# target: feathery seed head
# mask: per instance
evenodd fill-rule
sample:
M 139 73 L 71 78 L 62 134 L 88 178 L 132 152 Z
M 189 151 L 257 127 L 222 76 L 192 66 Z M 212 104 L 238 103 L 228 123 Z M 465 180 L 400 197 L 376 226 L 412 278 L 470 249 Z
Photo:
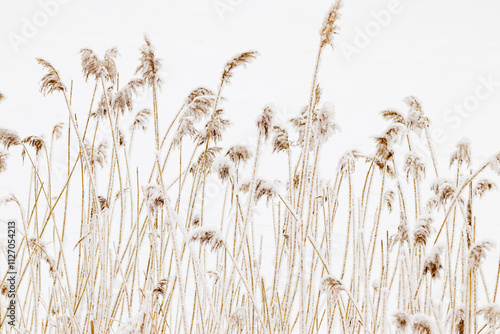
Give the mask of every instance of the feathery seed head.
M 326 277 L 322 279 L 320 286 L 321 291 L 322 291 L 331 295 L 335 297 L 336 299 L 336 297 L 341 290 L 345 290 L 345 288 L 340 280 L 337 279 L 331 276 L 326 276 Z
M 236 166 L 247 161 L 251 158 L 252 154 L 249 149 L 245 146 L 239 145 L 235 145 L 237 146 L 233 146 L 227 150 L 226 154 L 229 158 Z
M 7 166 L 8 153 L 0 151 L 0 173 L 4 172 L 6 170 Z
M 477 314 L 481 314 L 488 324 L 492 329 L 497 329 L 500 325 L 500 305 L 499 305 L 495 303 L 488 303 L 480 308 L 477 312 Z
M 423 314 L 416 314 L 415 316 L 414 314 L 412 321 L 412 325 L 413 333 L 416 334 L 430 334 L 434 333 L 434 326 L 430 318 L 427 316 Z
M 425 165 L 420 157 L 416 153 L 412 152 L 410 152 L 407 156 L 405 162 L 405 170 L 408 182 L 411 179 L 419 181 L 423 179 L 425 176 Z
M 210 171 L 212 165 L 215 158 L 220 152 L 223 149 L 219 147 L 209 147 L 209 148 L 200 153 L 197 162 L 192 165 L 190 169 L 191 174 L 197 172 L 195 171 L 202 170 L 203 172 L 207 171 Z
M 273 125 L 273 121 L 274 115 L 273 106 L 269 105 L 265 107 L 264 107 L 263 111 L 258 117 L 256 121 L 257 127 L 259 130 L 260 135 L 263 136 L 264 140 L 267 140 L 268 138 Z
M 324 20 L 322 26 L 320 33 L 320 39 L 321 37 L 320 44 L 321 48 L 327 45 L 334 47 L 333 42 L 334 35 L 338 33 L 339 28 L 338 26 L 338 22 L 341 16 L 340 11 L 343 4 L 341 0 L 337 0 L 335 4 L 331 8 Z
M 92 77 L 96 80 L 102 79 L 115 83 L 117 75 L 117 70 L 115 61 L 119 54 L 117 49 L 114 47 L 109 49 L 105 53 L 104 58 L 101 60 L 98 56 L 93 50 L 86 48 L 80 50 L 81 58 L 82 70 L 85 80 L 87 81 L 89 77 Z
M 146 108 L 144 108 L 138 112 L 134 118 L 134 120 L 130 127 L 130 131 L 132 131 L 136 129 L 139 129 L 143 131 L 146 131 L 149 122 L 149 118 L 150 118 L 152 113 L 151 113 L 150 109 Z
M 451 156 L 450 163 L 450 167 L 455 163 L 459 166 L 466 165 L 464 166 L 470 167 L 471 161 L 471 144 L 469 139 L 467 138 L 463 138 L 463 139 L 459 141 L 456 145 L 456 149 Z
M 37 58 L 37 62 L 48 72 L 44 75 L 40 81 L 40 92 L 44 95 L 50 94 L 54 92 L 63 92 L 67 89 L 61 80 L 59 74 L 55 69 L 49 62 L 39 58 Z
M 481 197 L 488 191 L 496 189 L 496 184 L 493 182 L 486 179 L 482 179 L 478 181 L 473 191 L 474 195 L 480 197 Z
M 393 314 L 393 322 L 396 328 L 396 330 L 402 333 L 405 333 L 410 323 L 411 319 L 410 315 L 404 312 L 400 311 L 399 311 Z
M 396 124 L 399 124 L 406 125 L 406 121 L 404 117 L 400 112 L 393 110 L 382 110 L 381 113 L 383 119 L 386 120 L 390 121 Z
M 0 128 L 0 144 L 1 144 L 8 150 L 11 146 L 15 146 L 21 144 L 21 141 L 17 133 L 11 130 L 2 128 L 1 130 Z
M 230 159 L 225 156 L 218 156 L 214 161 L 212 165 L 213 172 L 215 172 L 222 181 L 225 181 L 229 179 L 233 179 L 234 178 L 236 173 L 234 164 L 230 161 Z
M 414 229 L 413 234 L 414 241 L 416 246 L 426 247 L 425 246 L 431 234 L 432 228 L 431 224 L 432 225 L 433 220 L 429 215 L 428 217 L 424 217 L 420 218 L 417 225 Z
M 163 192 L 163 189 L 157 184 L 149 184 L 142 187 L 146 202 L 150 211 L 150 212 L 154 212 L 160 208 L 165 204 L 167 200 Z
M 440 274 L 440 272 L 443 268 L 443 266 L 441 258 L 441 254 L 443 250 L 443 249 L 442 245 L 434 247 L 434 248 L 427 256 L 424 262 L 423 269 L 423 273 L 424 275 L 428 273 L 430 274 L 432 279 L 439 278 Z
M 226 64 L 223 71 L 221 78 L 221 87 L 229 84 L 233 74 L 234 69 L 240 66 L 245 66 L 252 61 L 258 56 L 258 52 L 254 51 L 248 51 L 240 54 L 236 56 L 228 62 Z
M 197 227 L 191 234 L 189 238 L 189 242 L 199 242 L 202 246 L 206 245 L 210 246 L 213 251 L 215 251 L 223 247 L 224 247 L 224 242 L 220 232 L 213 228 L 209 227 Z
M 199 132 L 197 144 L 201 145 L 205 144 L 208 140 L 213 140 L 215 144 L 222 139 L 223 133 L 231 124 L 231 122 L 223 117 L 224 113 L 222 109 L 218 109 L 213 113 L 211 120 L 208 121 L 203 129 Z
M 395 195 L 394 191 L 391 190 L 387 190 L 389 191 L 386 191 L 383 197 L 383 201 L 387 208 L 389 212 L 392 212 L 393 204 L 395 199 Z
M 155 48 L 152 44 L 148 37 L 145 34 L 144 39 L 145 43 L 141 46 L 140 50 L 141 56 L 139 60 L 140 64 L 137 68 L 135 73 L 141 75 L 143 80 L 147 85 L 151 87 L 155 86 L 160 89 L 162 81 L 158 74 L 162 68 L 162 63 L 161 59 L 157 58 L 155 54 Z
M 478 242 L 471 247 L 468 258 L 468 262 L 470 267 L 474 270 L 478 269 L 486 257 L 486 252 L 490 250 L 495 246 L 494 242 L 487 240 L 485 241 Z
M 286 151 L 290 149 L 290 143 L 288 133 L 286 129 L 282 127 L 278 126 L 274 126 L 273 128 L 274 136 L 272 140 L 273 149 L 273 153 L 278 153 L 284 151 Z

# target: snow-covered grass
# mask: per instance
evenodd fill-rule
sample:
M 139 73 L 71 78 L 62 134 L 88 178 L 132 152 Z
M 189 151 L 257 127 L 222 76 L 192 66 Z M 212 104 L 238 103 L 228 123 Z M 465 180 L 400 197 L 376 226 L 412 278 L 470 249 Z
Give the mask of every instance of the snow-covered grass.
M 23 159 L 29 170 L 18 183 L 29 182 L 28 194 L 12 194 L 1 203 L 18 209 L 18 256 L 17 331 L 35 333 L 321 333 L 334 332 L 351 333 L 453 333 L 492 332 L 500 328 L 500 306 L 496 303 L 500 269 L 495 257 L 493 270 L 484 270 L 494 243 L 478 238 L 480 199 L 496 187 L 490 179 L 500 172 L 500 155 L 494 155 L 474 169 L 469 141 L 460 141 L 451 155 L 450 168 L 443 168 L 436 160 L 429 134 L 430 123 L 419 100 L 413 96 L 406 97 L 407 113 L 386 109 L 380 114 L 389 124 L 375 139 L 374 152 L 349 151 L 340 157 L 336 166 L 320 164 L 323 157 L 329 155 L 328 146 L 337 130 L 332 104 L 323 100 L 318 78 L 323 51 L 334 45 L 341 8 L 339 1 L 331 9 L 323 23 L 308 104 L 286 124 L 277 120 L 275 106 L 264 105 L 255 125 L 254 143 L 240 144 L 228 142 L 224 137 L 231 124 L 224 109 L 225 89 L 233 78 L 259 55 L 254 51 L 240 53 L 228 61 L 215 88 L 194 88 L 164 128 L 160 119 L 166 117 L 158 107 L 162 63 L 148 37 L 141 47 L 137 77 L 124 82 L 115 63 L 118 51 L 110 48 L 102 58 L 89 49 L 81 50 L 83 78 L 93 88 L 88 115 L 76 115 L 73 104 L 73 83 L 64 83 L 54 63 L 38 59 L 45 72 L 39 86 L 42 93 L 60 97 L 69 115 L 66 124 L 56 124 L 49 140 L 34 136 L 21 139 L 14 130 L 0 129 L 0 142 L 12 160 Z M 271 163 L 281 167 L 279 180 L 267 180 L 265 166 Z M 5 332 L 17 332 L 8 326 L 5 316 L 8 299 L 2 295 L 1 327 Z M 137 94 L 150 93 L 149 108 L 137 107 Z M 8 156 L 2 153 L 0 166 L 4 169 Z

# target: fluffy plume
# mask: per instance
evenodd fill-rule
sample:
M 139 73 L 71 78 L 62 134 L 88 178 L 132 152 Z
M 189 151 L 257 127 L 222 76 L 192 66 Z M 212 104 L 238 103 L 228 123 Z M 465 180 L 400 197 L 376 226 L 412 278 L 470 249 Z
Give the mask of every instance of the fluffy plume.
M 339 28 L 337 24 L 341 16 L 340 11 L 343 5 L 341 0 L 337 0 L 335 4 L 331 8 L 324 20 L 320 34 L 321 41 L 320 42 L 320 46 L 323 47 L 327 45 L 334 47 L 333 42 L 334 35 L 338 33 Z
M 164 299 L 167 295 L 168 279 L 164 278 L 163 278 L 159 280 L 152 292 L 153 295 L 156 296 L 162 296 Z
M 109 102 L 111 107 L 112 106 L 112 102 L 114 98 L 115 92 L 112 86 L 111 86 L 107 88 L 107 90 L 106 94 L 103 93 L 97 104 L 97 106 L 96 110 L 91 113 L 92 118 L 93 117 L 99 117 L 103 118 L 107 116 L 108 110 L 108 104 Z
M 284 151 L 286 151 L 290 149 L 290 145 L 288 133 L 285 129 L 279 126 L 274 126 L 273 130 L 274 134 L 274 136 L 272 140 L 273 149 L 273 153 L 278 153 Z
M 43 260 L 48 264 L 49 268 L 49 274 L 54 278 L 57 273 L 57 264 L 55 260 L 48 254 L 45 243 L 44 243 L 39 239 L 35 237 L 32 237 L 28 239 L 29 248 L 34 252 L 32 253 L 36 253 L 41 257 L 39 258 Z
M 62 82 L 58 73 L 52 65 L 48 62 L 42 59 L 37 58 L 37 62 L 48 72 L 44 75 L 40 81 L 40 92 L 44 95 L 50 94 L 54 92 L 64 92 L 66 89 L 65 85 Z
M 184 118 L 183 118 L 172 140 L 174 147 L 179 147 L 181 143 L 185 136 L 188 136 L 193 139 L 198 137 L 196 136 L 200 135 L 195 127 L 193 120 L 191 117 L 186 117 Z
M 255 187 L 254 196 L 255 202 L 257 202 L 263 197 L 267 197 L 267 205 L 277 194 L 277 188 L 275 184 L 261 179 L 256 179 L 254 186 Z M 245 192 L 250 192 L 251 182 L 246 182 L 240 185 L 240 191 Z
M 262 197 L 266 197 L 267 205 L 272 200 L 277 193 L 277 189 L 275 183 L 274 183 L 258 179 L 255 185 L 255 201 L 258 202 Z
M 488 164 L 494 172 L 495 172 L 500 175 L 500 153 L 498 153 L 490 160 Z
M 500 305 L 499 305 L 495 303 L 490 303 L 480 308 L 477 312 L 477 314 L 484 316 L 483 317 L 491 328 L 494 329 L 498 328 L 500 325 Z
M 397 140 L 398 135 L 398 131 L 396 127 L 392 127 L 387 129 L 385 133 L 381 136 L 373 137 L 376 144 L 376 156 L 382 165 L 386 165 L 392 158 L 394 156 L 393 145 Z
M 409 325 L 411 320 L 410 315 L 404 312 L 399 311 L 394 314 L 393 315 L 393 322 L 398 332 L 405 333 Z
M 215 159 L 213 164 L 212 165 L 213 172 L 215 172 L 222 181 L 225 181 L 231 178 L 234 178 L 235 174 L 235 169 L 233 163 L 225 156 L 220 156 Z
M 215 143 L 222 139 L 222 135 L 225 130 L 231 125 L 231 122 L 223 117 L 223 109 L 219 109 L 215 111 L 211 119 L 206 124 L 203 130 L 199 133 L 198 138 L 198 145 L 204 144 L 209 140 L 213 140 Z
M 150 212 L 154 212 L 163 206 L 166 202 L 166 198 L 163 192 L 163 190 L 159 185 L 155 184 L 149 184 L 142 187 L 146 203 L 150 211 Z
M 233 146 L 227 150 L 226 154 L 229 158 L 236 166 L 247 161 L 251 158 L 252 154 L 246 146 L 238 145 L 234 146 Z
M 481 197 L 488 191 L 490 191 L 496 189 L 496 185 L 493 182 L 486 179 L 482 179 L 480 180 L 479 180 L 474 188 L 473 192 L 475 196 L 477 196 Z
M 471 161 L 471 147 L 470 140 L 466 138 L 461 139 L 456 145 L 456 149 L 452 154 L 450 160 L 450 167 L 456 163 L 458 167 L 459 166 L 466 165 L 464 166 L 470 167 Z
M 228 323 L 228 327 L 232 330 L 231 333 L 233 332 L 240 333 L 240 331 L 244 328 L 246 321 L 246 317 L 245 310 L 242 308 L 237 308 L 230 317 Z
M 102 196 L 98 196 L 97 200 L 99 204 L 99 207 L 100 211 L 103 211 L 109 208 L 109 204 L 106 198 Z
M 420 113 L 422 113 L 422 102 L 416 97 L 411 95 L 404 98 L 403 101 L 405 103 L 410 107 L 410 111 L 414 111 Z
M 412 325 L 413 333 L 416 334 L 431 334 L 435 332 L 434 330 L 434 326 L 430 318 L 427 316 L 423 314 L 417 314 L 413 316 Z
M 314 149 L 315 146 L 319 144 L 324 144 L 329 138 L 332 135 L 339 129 L 334 120 L 334 105 L 327 101 L 320 109 L 316 109 L 312 111 L 312 122 L 311 145 L 310 149 Z M 290 122 L 295 129 L 299 132 L 299 139 L 298 141 L 300 145 L 304 145 L 307 127 L 307 120 L 309 116 L 307 107 L 303 107 L 299 116 L 290 119 Z
M 226 64 L 223 71 L 221 79 L 221 86 L 228 85 L 233 75 L 234 69 L 240 66 L 245 66 L 252 61 L 258 56 L 258 52 L 254 51 L 248 51 L 240 54 L 236 56 L 228 62 Z
M 381 113 L 383 119 L 398 124 L 406 125 L 406 121 L 403 115 L 397 111 L 391 110 L 383 110 Z
M 12 146 L 18 145 L 22 142 L 16 132 L 13 131 L 8 129 L 0 129 L 0 144 L 2 144 L 7 150 Z
M 159 88 L 161 87 L 162 81 L 160 77 L 159 78 L 159 73 L 162 67 L 162 64 L 160 59 L 156 57 L 155 53 L 155 49 L 148 37 L 144 35 L 145 44 L 141 46 L 140 50 L 141 56 L 139 60 L 140 64 L 136 70 L 135 74 L 140 74 L 147 85 L 151 87 L 154 85 Z
M 59 139 L 62 135 L 62 130 L 64 126 L 64 123 L 59 123 L 54 126 L 52 131 L 52 135 L 55 139 Z
M 456 190 L 455 184 L 451 179 L 443 178 L 438 178 L 432 183 L 431 188 L 435 195 L 439 205 L 445 206 L 448 202 L 450 200 L 454 197 Z
M 409 228 L 407 219 L 404 213 L 405 212 L 401 212 L 401 216 L 399 225 L 398 226 L 398 232 L 392 236 L 391 237 L 391 244 L 401 243 L 406 242 L 408 242 L 409 238 Z
M 142 79 L 133 79 L 126 85 L 115 94 L 113 99 L 111 105 L 114 111 L 118 111 L 123 114 L 126 110 L 131 111 L 133 107 L 133 97 L 142 86 L 143 88 L 144 82 Z
M 204 117 L 209 116 L 215 102 L 215 95 L 209 88 L 200 87 L 195 89 L 189 94 L 184 103 L 186 107 L 184 114 L 185 117 L 191 117 L 194 121 L 198 121 Z
M 322 107 L 318 110 L 315 122 L 314 133 L 317 140 L 319 144 L 323 144 L 339 129 L 334 119 L 334 105 L 329 102 L 325 102 Z
M 146 108 L 145 108 L 141 110 L 135 115 L 134 120 L 130 127 L 130 130 L 133 131 L 137 129 L 139 129 L 143 131 L 146 131 L 151 113 L 150 109 Z
M 97 147 L 95 147 L 87 141 L 84 141 L 84 147 L 86 151 L 87 155 L 90 159 L 90 163 L 92 167 L 94 167 L 98 164 L 101 168 L 105 165 L 107 158 L 107 151 L 108 145 L 106 141 L 101 142 Z
M 264 140 L 267 140 L 269 136 L 270 132 L 272 128 L 274 115 L 273 107 L 271 106 L 268 106 L 264 107 L 263 111 L 258 117 L 256 123 L 259 130 L 260 135 L 264 137 Z
M 470 267 L 474 270 L 478 269 L 486 257 L 486 252 L 490 250 L 494 247 L 494 243 L 491 241 L 480 241 L 482 242 L 478 242 L 471 247 L 468 258 L 468 262 Z
M 118 55 L 118 51 L 115 47 L 108 49 L 105 53 L 104 58 L 101 60 L 93 50 L 86 48 L 80 50 L 82 70 L 84 77 L 86 81 L 92 76 L 95 80 L 103 79 L 108 81 L 115 82 L 117 75 L 117 70 L 115 61 Z
M 223 149 L 219 147 L 211 147 L 201 152 L 196 163 L 191 166 L 190 171 L 190 172 L 194 173 L 195 172 L 199 169 L 203 168 L 206 170 L 210 170 L 213 162 L 215 158 L 220 152 Z
M 440 274 L 440 272 L 443 268 L 443 266 L 441 258 L 441 254 L 443 250 L 443 246 L 436 246 L 427 256 L 424 262 L 423 267 L 423 273 L 424 275 L 428 273 L 431 277 L 432 279 L 439 278 Z
M 383 201 L 387 208 L 389 212 L 392 212 L 393 204 L 395 199 L 395 195 L 394 191 L 390 190 L 389 190 L 385 192 L 383 199 Z
M 422 114 L 415 111 L 408 113 L 407 120 L 407 127 L 408 129 L 413 131 L 418 134 L 420 134 L 422 130 L 428 127 L 430 122 L 428 118 Z
M 219 231 L 209 227 L 199 227 L 194 230 L 191 234 L 189 238 L 189 242 L 198 242 L 202 245 L 206 245 L 210 246 L 213 251 L 217 250 L 224 247 L 224 242 L 221 235 Z
M 38 154 L 40 151 L 45 145 L 45 144 L 42 138 L 37 136 L 28 136 L 22 140 L 22 143 L 27 145 L 30 146 L 35 149 L 36 154 Z M 25 153 L 23 150 L 23 154 Z
M 358 152 L 355 150 L 349 150 L 342 155 L 339 160 L 337 171 L 342 172 L 349 173 L 353 173 L 355 170 L 356 156 L 357 158 Z
M 433 221 L 431 217 L 424 217 L 419 219 L 418 223 L 413 232 L 413 236 L 415 244 L 415 245 L 420 246 L 425 246 L 431 234 L 432 229 L 432 225 L 431 227 Z
M 345 289 L 341 281 L 331 276 L 326 276 L 328 277 L 323 278 L 321 282 L 320 287 L 321 291 L 322 291 L 336 297 L 340 291 Z
M 465 334 L 465 320 L 466 314 L 463 306 L 459 306 L 455 312 L 454 318 L 455 326 L 456 329 L 458 334 Z
M 1 173 L 5 171 L 7 167 L 7 163 L 8 153 L 0 151 L 0 173 Z
M 425 176 L 425 165 L 422 160 L 416 153 L 410 152 L 407 156 L 405 162 L 405 168 L 406 176 L 408 181 L 411 179 L 418 180 L 422 180 Z

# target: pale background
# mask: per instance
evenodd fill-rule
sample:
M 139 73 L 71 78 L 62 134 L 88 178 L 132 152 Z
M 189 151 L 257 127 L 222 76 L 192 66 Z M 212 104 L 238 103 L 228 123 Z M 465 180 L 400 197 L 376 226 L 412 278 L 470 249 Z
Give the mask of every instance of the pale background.
M 14 35 L 23 36 L 22 28 L 42 11 L 46 1 L 24 1 L 10 2 L 0 0 L 0 91 L 7 97 L 0 104 L 0 126 L 17 130 L 21 136 L 42 135 L 49 139 L 53 124 L 67 121 L 67 112 L 60 96 L 43 97 L 38 91 L 38 82 L 42 75 L 42 69 L 35 61 L 36 56 L 47 59 L 58 69 L 67 85 L 74 78 L 75 110 L 81 118 L 87 114 L 92 84 L 86 84 L 81 77 L 79 50 L 85 47 L 91 48 L 102 55 L 107 48 L 117 46 L 121 54 L 118 63 L 121 76 L 128 81 L 137 65 L 144 32 L 148 34 L 157 48 L 157 53 L 164 61 L 164 84 L 159 100 L 161 123 L 168 124 L 190 90 L 202 84 L 215 89 L 224 63 L 235 54 L 252 49 L 261 52 L 259 58 L 245 70 L 237 69 L 231 86 L 224 91 L 226 112 L 234 124 L 229 133 L 232 142 L 250 142 L 255 135 L 254 120 L 264 105 L 272 101 L 284 118 L 294 116 L 308 100 L 321 22 L 333 1 L 327 0 L 302 0 L 272 1 L 256 0 L 108 1 L 70 0 L 53 10 L 53 15 L 20 45 L 14 47 L 10 40 Z M 349 57 L 344 53 L 347 45 L 355 46 L 360 31 L 377 23 L 372 13 L 389 9 L 389 0 L 347 0 L 342 11 L 341 30 L 335 41 L 335 51 L 328 49 L 324 54 L 319 81 L 324 90 L 324 99 L 335 103 L 337 120 L 342 131 L 332 139 L 322 166 L 327 177 L 342 152 L 349 148 L 370 152 L 375 148 L 371 137 L 383 131 L 386 125 L 377 113 L 389 107 L 406 110 L 402 99 L 409 95 L 418 96 L 423 102 L 424 110 L 433 121 L 432 129 L 442 132 L 434 141 L 441 168 L 445 171 L 449 154 L 458 140 L 465 136 L 471 138 L 476 166 L 499 150 L 500 94 L 500 2 L 493 0 L 402 0 L 397 3 L 398 13 L 391 16 L 388 24 L 372 35 L 367 46 L 358 47 L 360 52 Z M 12 162 L 7 172 L 0 175 L 0 196 L 12 192 L 19 194 L 27 187 L 26 179 L 21 187 L 16 175 L 20 163 Z M 486 199 L 487 215 L 482 217 L 489 228 L 483 233 L 495 238 L 500 235 L 498 197 Z M 460 105 L 474 97 L 478 88 L 482 97 L 466 117 L 453 112 L 454 105 Z M 223 2 L 232 9 L 221 14 L 213 6 Z M 484 80 L 494 81 L 490 91 L 483 85 Z M 273 165 L 264 163 L 269 173 L 273 174 Z

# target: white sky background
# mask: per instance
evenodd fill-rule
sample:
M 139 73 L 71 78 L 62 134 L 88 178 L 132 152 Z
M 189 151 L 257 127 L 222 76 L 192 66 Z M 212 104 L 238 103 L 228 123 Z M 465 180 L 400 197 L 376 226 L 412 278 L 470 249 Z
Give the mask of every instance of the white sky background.
M 23 135 L 48 133 L 56 122 L 65 121 L 67 116 L 59 97 L 43 98 L 38 92 L 38 82 L 43 72 L 33 58 L 42 56 L 57 67 L 68 85 L 71 79 L 75 79 L 75 97 L 88 87 L 81 78 L 79 50 L 86 46 L 102 54 L 108 47 L 117 46 L 120 52 L 119 69 L 123 80 L 129 80 L 138 62 L 138 50 L 145 32 L 150 36 L 164 62 L 164 85 L 160 99 L 161 118 L 166 125 L 189 91 L 199 85 L 215 87 L 225 61 L 238 52 L 254 49 L 262 54 L 247 70 L 239 70 L 230 88 L 224 92 L 228 99 L 226 109 L 234 123 L 232 131 L 236 137 L 254 134 L 254 128 L 247 126 L 266 103 L 272 102 L 279 108 L 293 115 L 307 102 L 321 22 L 332 1 L 307 1 L 219 0 L 224 3 L 237 4 L 220 17 L 211 0 L 163 1 L 91 1 L 67 0 L 38 32 L 15 51 L 9 39 L 10 32 L 22 36 L 23 19 L 33 22 L 33 17 L 44 8 L 36 0 L 11 3 L 0 0 L 0 90 L 6 97 L 0 108 L 1 126 L 16 129 Z M 377 112 L 389 107 L 405 109 L 401 99 L 410 94 L 420 98 L 435 127 L 444 130 L 435 147 L 440 154 L 448 153 L 462 136 L 471 137 L 474 151 L 479 158 L 485 158 L 499 149 L 495 144 L 500 137 L 496 128 L 499 123 L 500 87 L 493 87 L 494 91 L 471 111 L 468 118 L 456 118 L 451 122 L 445 119 L 446 112 L 476 92 L 481 77 L 500 82 L 500 2 L 492 0 L 467 1 L 463 0 L 435 1 L 399 0 L 399 14 L 392 15 L 390 23 L 363 48 L 349 59 L 342 50 L 347 43 L 353 46 L 358 33 L 375 21 L 371 11 L 388 10 L 390 0 L 346 0 L 335 51 L 328 50 L 324 55 L 319 81 L 324 90 L 324 99 L 334 102 L 342 132 L 334 140 L 341 145 L 369 150 L 373 145 L 369 136 L 380 132 L 386 127 Z M 83 106 L 76 111 L 84 116 L 87 111 Z
M 321 23 L 333 0 L 298 1 L 219 0 L 224 3 L 237 4 L 221 16 L 215 11 L 213 0 L 153 1 L 93 1 L 67 0 L 37 33 L 15 49 L 9 39 L 14 34 L 21 36 L 25 20 L 31 21 L 44 8 L 36 1 L 0 2 L 0 91 L 7 97 L 0 104 L 0 126 L 17 130 L 22 137 L 30 135 L 43 135 L 48 139 L 55 123 L 67 121 L 67 113 L 61 95 L 43 97 L 38 91 L 42 70 L 34 58 L 40 57 L 50 61 L 60 72 L 67 86 L 74 79 L 74 107 L 81 119 L 86 116 L 93 86 L 82 80 L 79 49 L 88 47 L 102 55 L 107 48 L 117 46 L 121 55 L 117 64 L 122 82 L 129 81 L 137 65 L 144 32 L 148 34 L 164 62 L 164 84 L 159 98 L 160 118 L 164 130 L 190 91 L 201 85 L 215 89 L 225 62 L 241 51 L 256 50 L 262 55 L 245 69 L 238 69 L 230 86 L 223 92 L 226 98 L 225 109 L 233 124 L 230 133 L 231 143 L 246 142 L 255 136 L 254 120 L 264 105 L 271 102 L 286 115 L 294 116 L 308 100 Z M 390 0 L 346 0 L 342 11 L 341 30 L 335 41 L 335 52 L 329 49 L 324 53 L 318 81 L 324 90 L 323 99 L 335 103 L 336 117 L 342 131 L 332 139 L 323 164 L 323 171 L 336 167 L 338 156 L 353 147 L 369 154 L 375 148 L 371 136 L 381 133 L 388 124 L 380 118 L 379 111 L 392 107 L 405 111 L 403 98 L 414 94 L 423 101 L 424 110 L 431 119 L 433 128 L 442 131 L 434 143 L 442 170 L 446 169 L 449 154 L 458 140 L 465 136 L 471 139 L 476 166 L 500 149 L 500 19 L 500 2 L 493 0 L 400 0 L 398 13 L 390 16 L 390 22 L 369 40 L 369 44 L 350 58 L 342 51 L 348 44 L 354 47 L 358 32 L 377 22 L 372 13 L 388 9 Z M 446 119 L 447 112 L 474 96 L 478 88 L 482 95 L 478 105 L 471 110 L 468 117 L 452 115 L 454 122 Z M 17 181 L 10 173 L 8 178 L 0 174 L 0 193 L 19 192 Z M 493 80 L 496 84 L 488 91 L 481 80 Z M 272 169 L 273 165 L 264 163 L 264 168 Z M 498 199 L 487 202 L 496 206 Z M 490 208 L 497 213 L 500 208 Z M 493 226 L 498 236 L 499 228 Z

